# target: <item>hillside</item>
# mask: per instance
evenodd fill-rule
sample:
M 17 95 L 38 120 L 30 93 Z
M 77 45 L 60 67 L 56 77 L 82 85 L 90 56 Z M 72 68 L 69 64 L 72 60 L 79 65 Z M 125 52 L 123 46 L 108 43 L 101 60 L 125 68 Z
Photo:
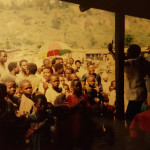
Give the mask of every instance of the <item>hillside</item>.
M 0 29 L 1 32 L 0 37 L 0 49 L 13 49 L 30 50 L 37 51 L 45 43 L 52 41 L 60 41 L 68 44 L 71 48 L 76 49 L 94 49 L 105 48 L 109 42 L 111 42 L 114 37 L 114 24 L 115 26 L 114 14 L 101 10 L 91 9 L 85 12 L 80 12 L 78 6 L 79 5 L 70 4 L 62 2 L 56 1 L 42 0 L 23 0 L 22 2 L 19 0 L 5 1 L 5 3 L 0 0 L 0 18 L 1 22 Z M 150 44 L 150 20 L 135 18 L 127 16 L 126 19 L 126 45 L 132 43 L 136 43 L 141 45 L 139 46 L 146 46 Z

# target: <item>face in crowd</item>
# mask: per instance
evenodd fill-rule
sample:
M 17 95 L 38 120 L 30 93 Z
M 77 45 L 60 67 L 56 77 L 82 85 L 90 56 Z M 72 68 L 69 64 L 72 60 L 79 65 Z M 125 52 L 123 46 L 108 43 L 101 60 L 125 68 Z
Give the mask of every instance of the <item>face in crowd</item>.
M 60 81 L 59 82 L 59 77 L 55 76 L 51 76 L 51 78 L 50 82 L 52 86 L 54 89 L 59 87 Z
M 69 79 L 69 75 L 72 73 L 71 69 L 66 69 L 65 72 L 65 76 L 68 80 Z
M 16 85 L 15 81 L 9 81 L 11 82 L 6 82 L 5 84 L 7 88 L 7 94 L 10 96 L 14 95 L 16 91 Z
M 22 61 L 20 65 L 20 67 L 23 72 L 27 72 L 27 68 L 28 62 L 26 61 Z
M 76 62 L 76 64 L 75 64 L 78 70 L 80 68 L 81 64 L 80 62 Z
M 80 81 L 73 81 L 74 83 L 72 87 L 73 89 L 74 94 L 79 95 L 83 94 L 82 93 L 82 86 Z
M 0 52 L 0 61 L 3 65 L 7 60 L 7 53 L 5 52 Z
M 46 81 L 49 81 L 50 79 L 51 74 L 51 70 L 49 68 L 45 68 L 44 70 L 43 68 L 43 76 Z
M 30 81 L 26 80 L 27 81 L 23 81 L 21 84 L 21 88 L 22 92 L 26 97 L 31 98 L 32 92 L 32 86 Z
M 88 83 L 90 87 L 95 87 L 95 83 L 96 81 L 94 76 L 90 76 L 87 80 Z
M 89 65 L 88 67 L 88 71 L 90 75 L 93 75 L 95 73 L 95 69 L 94 65 Z

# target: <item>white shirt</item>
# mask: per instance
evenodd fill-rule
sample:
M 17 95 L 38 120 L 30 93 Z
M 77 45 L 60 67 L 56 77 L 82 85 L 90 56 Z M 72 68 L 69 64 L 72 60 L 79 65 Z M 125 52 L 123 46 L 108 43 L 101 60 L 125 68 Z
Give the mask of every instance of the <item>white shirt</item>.
M 57 97 L 58 99 L 60 95 L 61 97 L 62 93 L 59 93 L 55 90 L 54 90 L 52 86 L 48 88 L 45 94 L 46 98 L 47 98 L 47 102 L 49 102 L 53 104 L 53 106 L 56 99 L 57 101 Z
M 128 100 L 138 100 L 140 101 L 145 100 L 146 96 L 146 95 L 145 79 L 144 78 L 150 68 L 149 64 L 146 61 L 146 60 L 140 57 L 139 58 L 133 59 L 131 59 L 125 60 L 125 83 L 124 81 L 125 85 L 125 93 Z

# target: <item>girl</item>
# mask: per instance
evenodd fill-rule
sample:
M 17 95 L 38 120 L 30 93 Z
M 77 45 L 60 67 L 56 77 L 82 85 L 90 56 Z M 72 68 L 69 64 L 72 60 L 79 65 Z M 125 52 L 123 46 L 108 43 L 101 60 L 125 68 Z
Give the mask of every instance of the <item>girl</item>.
M 26 138 L 28 138 L 30 137 L 31 146 L 30 149 L 33 150 L 45 150 L 49 149 L 51 145 L 50 146 L 51 140 L 51 133 L 50 126 L 54 125 L 54 120 L 53 118 L 50 110 L 47 110 L 47 102 L 46 97 L 42 94 L 38 94 L 37 96 L 36 94 L 34 101 L 35 101 L 35 105 L 37 110 L 31 114 L 28 115 L 29 119 L 31 123 L 31 128 L 27 131 L 26 136 Z

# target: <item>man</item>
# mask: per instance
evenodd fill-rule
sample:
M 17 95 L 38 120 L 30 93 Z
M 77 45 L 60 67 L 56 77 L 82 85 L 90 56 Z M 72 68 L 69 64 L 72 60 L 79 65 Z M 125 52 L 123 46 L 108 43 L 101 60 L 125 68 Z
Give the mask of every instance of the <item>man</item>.
M 143 58 L 140 54 L 141 54 L 141 47 L 135 44 L 131 44 L 133 45 L 130 45 L 127 51 L 127 54 L 124 59 L 126 60 L 124 60 L 125 82 L 125 93 L 127 98 L 129 102 L 127 108 L 126 115 L 126 119 L 128 120 L 132 120 L 136 114 L 141 112 L 141 107 L 142 103 L 146 100 L 147 94 L 145 83 L 145 76 L 150 73 L 150 63 Z M 109 51 L 112 55 L 115 60 L 115 54 L 112 50 L 113 45 L 110 43 L 108 46 Z
M 6 51 L 2 50 L 0 50 L 0 70 L 1 76 L 5 75 L 6 73 L 5 62 L 6 64 L 7 59 L 7 55 Z
M 18 78 L 20 78 L 20 80 L 26 79 L 28 75 L 27 64 L 28 66 L 28 61 L 26 60 L 22 60 L 20 62 L 19 61 L 20 71 L 18 75 Z
M 17 63 L 18 62 L 10 62 L 8 65 L 9 74 L 5 75 L 1 78 L 1 81 L 3 81 L 8 78 L 13 79 L 18 85 L 19 81 L 19 80 L 16 75 L 19 73 L 19 67 Z

